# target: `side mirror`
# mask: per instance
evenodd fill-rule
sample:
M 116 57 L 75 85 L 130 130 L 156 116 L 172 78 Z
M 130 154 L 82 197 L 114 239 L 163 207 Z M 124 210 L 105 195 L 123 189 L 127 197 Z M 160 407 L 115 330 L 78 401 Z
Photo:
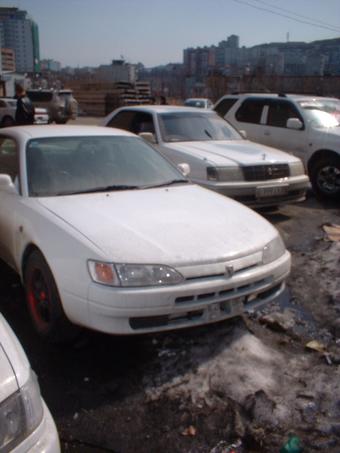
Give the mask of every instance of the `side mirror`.
M 176 166 L 185 177 L 189 175 L 191 170 L 190 167 L 190 165 L 186 163 L 180 163 Z
M 155 134 L 154 134 L 150 132 L 140 132 L 142 133 L 137 134 L 146 141 L 152 144 L 156 144 L 157 143 L 156 139 Z
M 8 174 L 0 174 L 0 191 L 4 191 L 12 193 L 16 193 L 17 191 L 15 186 L 11 178 Z
M 289 118 L 287 121 L 286 127 L 289 129 L 299 130 L 303 129 L 303 125 L 302 121 L 298 118 Z
M 240 130 L 239 133 L 242 137 L 242 138 L 247 139 L 247 132 L 244 130 Z

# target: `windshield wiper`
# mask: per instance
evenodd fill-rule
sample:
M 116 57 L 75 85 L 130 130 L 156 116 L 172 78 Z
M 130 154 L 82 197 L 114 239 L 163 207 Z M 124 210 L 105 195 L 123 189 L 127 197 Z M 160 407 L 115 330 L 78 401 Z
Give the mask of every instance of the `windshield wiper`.
M 186 179 L 173 179 L 175 180 L 165 181 L 167 182 L 152 185 L 142 186 L 142 189 L 154 188 L 166 186 L 182 183 L 186 183 L 190 182 Z
M 54 195 L 58 196 L 65 195 L 70 195 L 83 194 L 90 193 L 103 192 L 114 191 L 129 190 L 133 190 L 141 188 L 139 187 L 141 186 L 131 185 L 111 185 L 107 186 L 101 187 L 86 189 L 84 190 L 74 191 L 73 192 L 67 191 L 58 192 Z
M 209 131 L 205 129 L 204 131 L 207 136 L 212 139 L 213 138 Z

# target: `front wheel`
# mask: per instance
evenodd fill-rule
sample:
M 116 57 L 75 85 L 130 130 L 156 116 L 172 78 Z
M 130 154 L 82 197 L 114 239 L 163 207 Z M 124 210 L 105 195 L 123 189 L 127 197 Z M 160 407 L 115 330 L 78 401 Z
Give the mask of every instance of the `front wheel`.
M 77 327 L 71 324 L 64 313 L 54 278 L 48 265 L 42 254 L 37 249 L 30 254 L 24 272 L 24 281 L 26 293 L 27 306 L 35 329 L 39 335 L 54 343 L 61 343 L 74 339 L 78 331 Z
M 310 177 L 313 190 L 318 197 L 324 199 L 328 199 L 335 200 L 340 198 L 340 157 L 335 156 L 331 156 L 322 158 L 313 165 L 310 173 Z

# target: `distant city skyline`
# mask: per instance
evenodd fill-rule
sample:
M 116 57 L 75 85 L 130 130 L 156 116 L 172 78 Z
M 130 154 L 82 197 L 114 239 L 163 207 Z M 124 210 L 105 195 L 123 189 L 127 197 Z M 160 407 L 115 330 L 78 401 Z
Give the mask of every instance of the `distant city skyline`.
M 165 64 L 171 62 L 183 62 L 183 48 L 214 45 L 233 34 L 240 36 L 240 45 L 248 47 L 268 42 L 285 42 L 288 35 L 290 41 L 303 41 L 307 42 L 340 37 L 340 25 L 336 25 L 340 17 L 340 0 L 286 0 L 283 6 L 281 0 L 146 0 L 85 0 L 59 0 L 54 2 L 43 0 L 20 0 L 6 1 L 0 0 L 0 6 L 11 6 L 26 10 L 39 27 L 41 58 L 53 59 L 61 62 L 63 66 L 96 66 L 109 63 L 113 59 L 122 58 L 131 63 L 140 62 L 149 67 Z

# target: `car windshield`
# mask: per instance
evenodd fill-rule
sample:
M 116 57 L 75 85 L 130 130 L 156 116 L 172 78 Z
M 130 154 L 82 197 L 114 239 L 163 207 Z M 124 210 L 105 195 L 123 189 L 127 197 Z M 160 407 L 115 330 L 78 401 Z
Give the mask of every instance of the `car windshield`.
M 142 140 L 136 137 L 112 136 L 83 136 L 79 137 L 38 138 L 30 140 L 27 145 L 26 152 L 28 188 L 30 197 L 68 195 L 80 193 L 135 189 L 172 184 L 179 182 L 187 182 L 180 172 L 151 147 Z
M 197 141 L 228 140 L 241 140 L 242 138 L 236 130 L 224 120 L 215 113 L 187 112 L 173 112 L 169 113 L 164 113 L 159 115 L 159 123 L 163 141 L 168 142 Z
M 191 100 L 186 100 L 184 103 L 185 106 L 196 107 L 201 108 L 205 108 L 205 107 L 206 104 L 204 100 L 193 99 Z
M 309 109 L 305 109 L 305 116 L 308 122 L 315 127 L 327 127 L 325 128 L 339 126 L 339 123 L 335 116 L 322 110 L 307 108 Z
M 298 102 L 305 111 L 316 110 L 322 111 L 327 113 L 334 117 L 338 124 L 340 121 L 340 101 L 336 99 L 319 99 L 315 100 L 307 101 L 309 100 L 303 100 Z M 332 127 L 328 125 L 324 127 Z M 323 117 L 326 118 L 328 117 Z

